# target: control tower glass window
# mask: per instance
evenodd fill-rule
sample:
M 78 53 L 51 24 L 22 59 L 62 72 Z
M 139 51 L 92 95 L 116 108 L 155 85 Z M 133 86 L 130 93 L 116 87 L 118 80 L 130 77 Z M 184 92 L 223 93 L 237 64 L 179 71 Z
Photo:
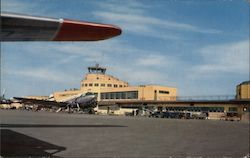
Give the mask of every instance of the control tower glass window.
M 96 64 L 96 65 L 92 67 L 88 67 L 88 69 L 89 73 L 94 74 L 105 74 L 106 70 L 106 68 L 98 66 L 100 65 L 98 64 Z

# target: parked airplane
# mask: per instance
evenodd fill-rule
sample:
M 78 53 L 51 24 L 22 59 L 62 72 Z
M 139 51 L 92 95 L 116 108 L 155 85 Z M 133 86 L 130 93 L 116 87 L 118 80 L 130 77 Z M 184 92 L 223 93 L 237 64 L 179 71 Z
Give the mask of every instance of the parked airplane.
M 73 20 L 61 19 L 49 18 L 34 16 L 25 15 L 10 13 L 2 12 L 0 13 L 1 21 L 1 41 L 92 41 L 103 40 L 111 38 L 120 35 L 122 31 L 119 27 L 113 25 L 93 23 Z
M 77 109 L 78 111 L 81 109 L 86 112 L 91 113 L 93 113 L 93 108 L 95 108 L 97 102 L 96 95 L 92 93 L 88 93 L 84 94 L 81 94 L 75 95 L 60 101 L 52 101 L 51 97 L 49 100 L 42 100 L 26 98 L 14 97 L 14 99 L 18 100 L 22 103 L 26 105 L 38 106 L 37 107 L 38 109 L 45 108 L 51 108 L 56 107 L 59 112 L 62 108 L 67 109 L 68 109 L 69 112 L 71 112 L 71 109 Z
M 5 98 L 5 92 L 6 92 L 4 88 L 2 95 L 0 95 L 0 104 L 10 104 L 11 102 L 11 100 Z

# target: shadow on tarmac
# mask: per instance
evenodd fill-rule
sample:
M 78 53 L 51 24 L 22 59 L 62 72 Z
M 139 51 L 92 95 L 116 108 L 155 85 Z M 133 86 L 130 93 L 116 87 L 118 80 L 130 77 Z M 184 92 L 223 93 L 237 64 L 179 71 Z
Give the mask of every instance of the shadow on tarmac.
M 0 124 L 0 127 L 3 128 L 97 128 L 101 127 L 99 128 L 112 127 L 126 127 L 128 126 L 114 125 L 69 125 L 61 124 L 63 125 L 53 124 Z
M 4 157 L 57 157 L 52 155 L 67 149 L 64 147 L 55 145 L 23 134 L 7 129 L 0 129 L 1 141 L 1 150 L 0 155 Z

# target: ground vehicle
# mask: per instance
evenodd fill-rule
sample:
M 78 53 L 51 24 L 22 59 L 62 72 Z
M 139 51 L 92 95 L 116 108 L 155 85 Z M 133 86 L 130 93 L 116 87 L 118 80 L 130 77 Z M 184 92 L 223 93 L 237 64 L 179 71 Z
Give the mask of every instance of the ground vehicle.
M 163 114 L 162 116 L 162 112 L 158 111 L 154 112 L 148 117 L 151 117 L 162 118 Z

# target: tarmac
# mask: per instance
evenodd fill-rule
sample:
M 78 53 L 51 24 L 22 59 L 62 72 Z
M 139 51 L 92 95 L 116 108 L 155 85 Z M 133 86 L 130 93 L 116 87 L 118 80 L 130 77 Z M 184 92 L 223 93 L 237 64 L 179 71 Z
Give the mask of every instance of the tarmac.
M 54 113 L 46 112 L 37 112 L 17 110 L 0 110 L 1 152 L 2 157 L 78 157 L 122 157 L 157 157 L 161 158 L 170 157 L 212 157 L 246 157 L 249 153 L 249 123 L 245 122 L 213 121 L 211 120 L 185 120 L 139 117 L 111 116 L 107 116 L 80 114 Z

